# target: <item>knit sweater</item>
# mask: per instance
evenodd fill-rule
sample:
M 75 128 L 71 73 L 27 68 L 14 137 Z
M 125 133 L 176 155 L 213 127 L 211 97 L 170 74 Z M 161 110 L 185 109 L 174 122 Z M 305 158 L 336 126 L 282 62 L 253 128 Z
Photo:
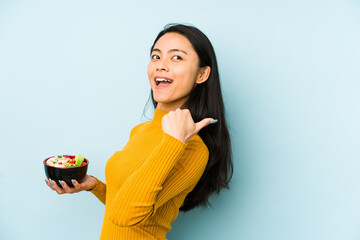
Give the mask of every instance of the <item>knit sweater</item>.
M 134 127 L 131 131 L 129 141 L 121 151 L 117 151 L 107 162 L 105 169 L 106 184 L 98 180 L 96 187 L 90 191 L 105 205 L 105 210 L 100 240 L 113 240 L 117 239 L 126 240 L 167 240 L 166 235 L 171 229 L 171 224 L 176 218 L 187 194 L 193 190 L 203 173 L 207 164 L 209 153 L 207 147 L 198 135 L 194 135 L 186 144 L 163 132 L 161 124 L 162 118 L 167 113 L 156 108 L 153 121 L 145 122 Z

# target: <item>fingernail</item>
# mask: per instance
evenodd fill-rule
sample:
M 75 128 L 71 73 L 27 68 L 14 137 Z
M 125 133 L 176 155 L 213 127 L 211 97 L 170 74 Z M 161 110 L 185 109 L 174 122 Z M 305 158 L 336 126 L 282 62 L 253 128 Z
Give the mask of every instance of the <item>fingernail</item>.
M 75 180 L 73 179 L 71 179 L 71 181 L 74 185 L 75 184 Z
M 210 124 L 218 123 L 217 122 L 219 121 L 216 119 L 212 120 L 211 119 Z
M 53 180 L 52 182 L 51 178 L 49 178 L 50 185 L 52 186 L 53 184 Z
M 59 180 L 60 185 L 63 186 L 63 181 Z

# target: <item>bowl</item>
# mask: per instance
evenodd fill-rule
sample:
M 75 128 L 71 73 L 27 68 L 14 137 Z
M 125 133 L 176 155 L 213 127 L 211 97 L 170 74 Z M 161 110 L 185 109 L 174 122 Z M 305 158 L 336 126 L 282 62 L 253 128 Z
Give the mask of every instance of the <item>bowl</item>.
M 84 158 L 84 162 L 82 166 L 73 167 L 61 168 L 47 165 L 46 162 L 51 157 L 47 157 L 43 162 L 45 170 L 46 178 L 50 178 L 56 182 L 58 186 L 62 188 L 58 180 L 62 180 L 66 182 L 69 187 L 74 187 L 74 186 L 71 181 L 73 179 L 77 180 L 79 183 L 86 175 L 89 162 L 86 158 Z M 73 155 L 66 155 L 70 158 L 74 159 L 76 157 Z

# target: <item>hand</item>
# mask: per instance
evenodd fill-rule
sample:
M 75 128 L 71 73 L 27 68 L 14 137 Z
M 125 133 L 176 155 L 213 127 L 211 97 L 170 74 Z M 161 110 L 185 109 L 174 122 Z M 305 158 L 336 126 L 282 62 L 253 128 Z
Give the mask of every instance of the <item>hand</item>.
M 74 186 L 72 188 L 67 185 L 65 181 L 60 181 L 63 188 L 60 188 L 56 183 L 54 180 L 46 179 L 45 180 L 46 184 L 53 190 L 57 192 L 58 194 L 71 193 L 76 193 L 82 191 L 91 189 L 95 187 L 98 180 L 88 175 L 86 175 L 81 181 L 81 183 L 77 182 L 76 180 L 72 180 L 72 182 Z
M 176 111 L 171 111 L 163 117 L 162 122 L 162 128 L 163 132 L 185 143 L 189 141 L 191 137 L 198 133 L 201 129 L 210 124 L 213 118 L 206 118 L 199 122 L 195 124 L 192 118 L 190 111 L 187 109 L 182 110 L 178 108 Z

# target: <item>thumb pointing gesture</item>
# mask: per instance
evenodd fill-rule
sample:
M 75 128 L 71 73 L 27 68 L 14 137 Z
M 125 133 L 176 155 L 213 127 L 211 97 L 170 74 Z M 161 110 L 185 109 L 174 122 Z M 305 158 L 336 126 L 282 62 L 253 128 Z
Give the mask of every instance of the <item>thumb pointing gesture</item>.
M 206 118 L 204 119 L 199 122 L 195 123 L 195 132 L 190 136 L 186 139 L 186 142 L 191 139 L 191 137 L 195 135 L 203 128 L 210 124 L 212 124 L 218 122 L 218 120 L 216 119 L 210 118 Z
M 162 128 L 163 132 L 185 143 L 187 142 L 196 134 L 203 128 L 212 123 L 218 122 L 212 118 L 206 118 L 196 123 L 194 122 L 188 109 L 180 110 L 182 109 L 176 109 L 175 111 L 171 111 L 162 118 Z
M 210 124 L 218 122 L 216 121 L 218 120 L 214 120 L 213 118 L 206 118 L 204 119 L 199 122 L 195 123 L 195 131 L 194 135 L 196 134 L 203 128 Z

